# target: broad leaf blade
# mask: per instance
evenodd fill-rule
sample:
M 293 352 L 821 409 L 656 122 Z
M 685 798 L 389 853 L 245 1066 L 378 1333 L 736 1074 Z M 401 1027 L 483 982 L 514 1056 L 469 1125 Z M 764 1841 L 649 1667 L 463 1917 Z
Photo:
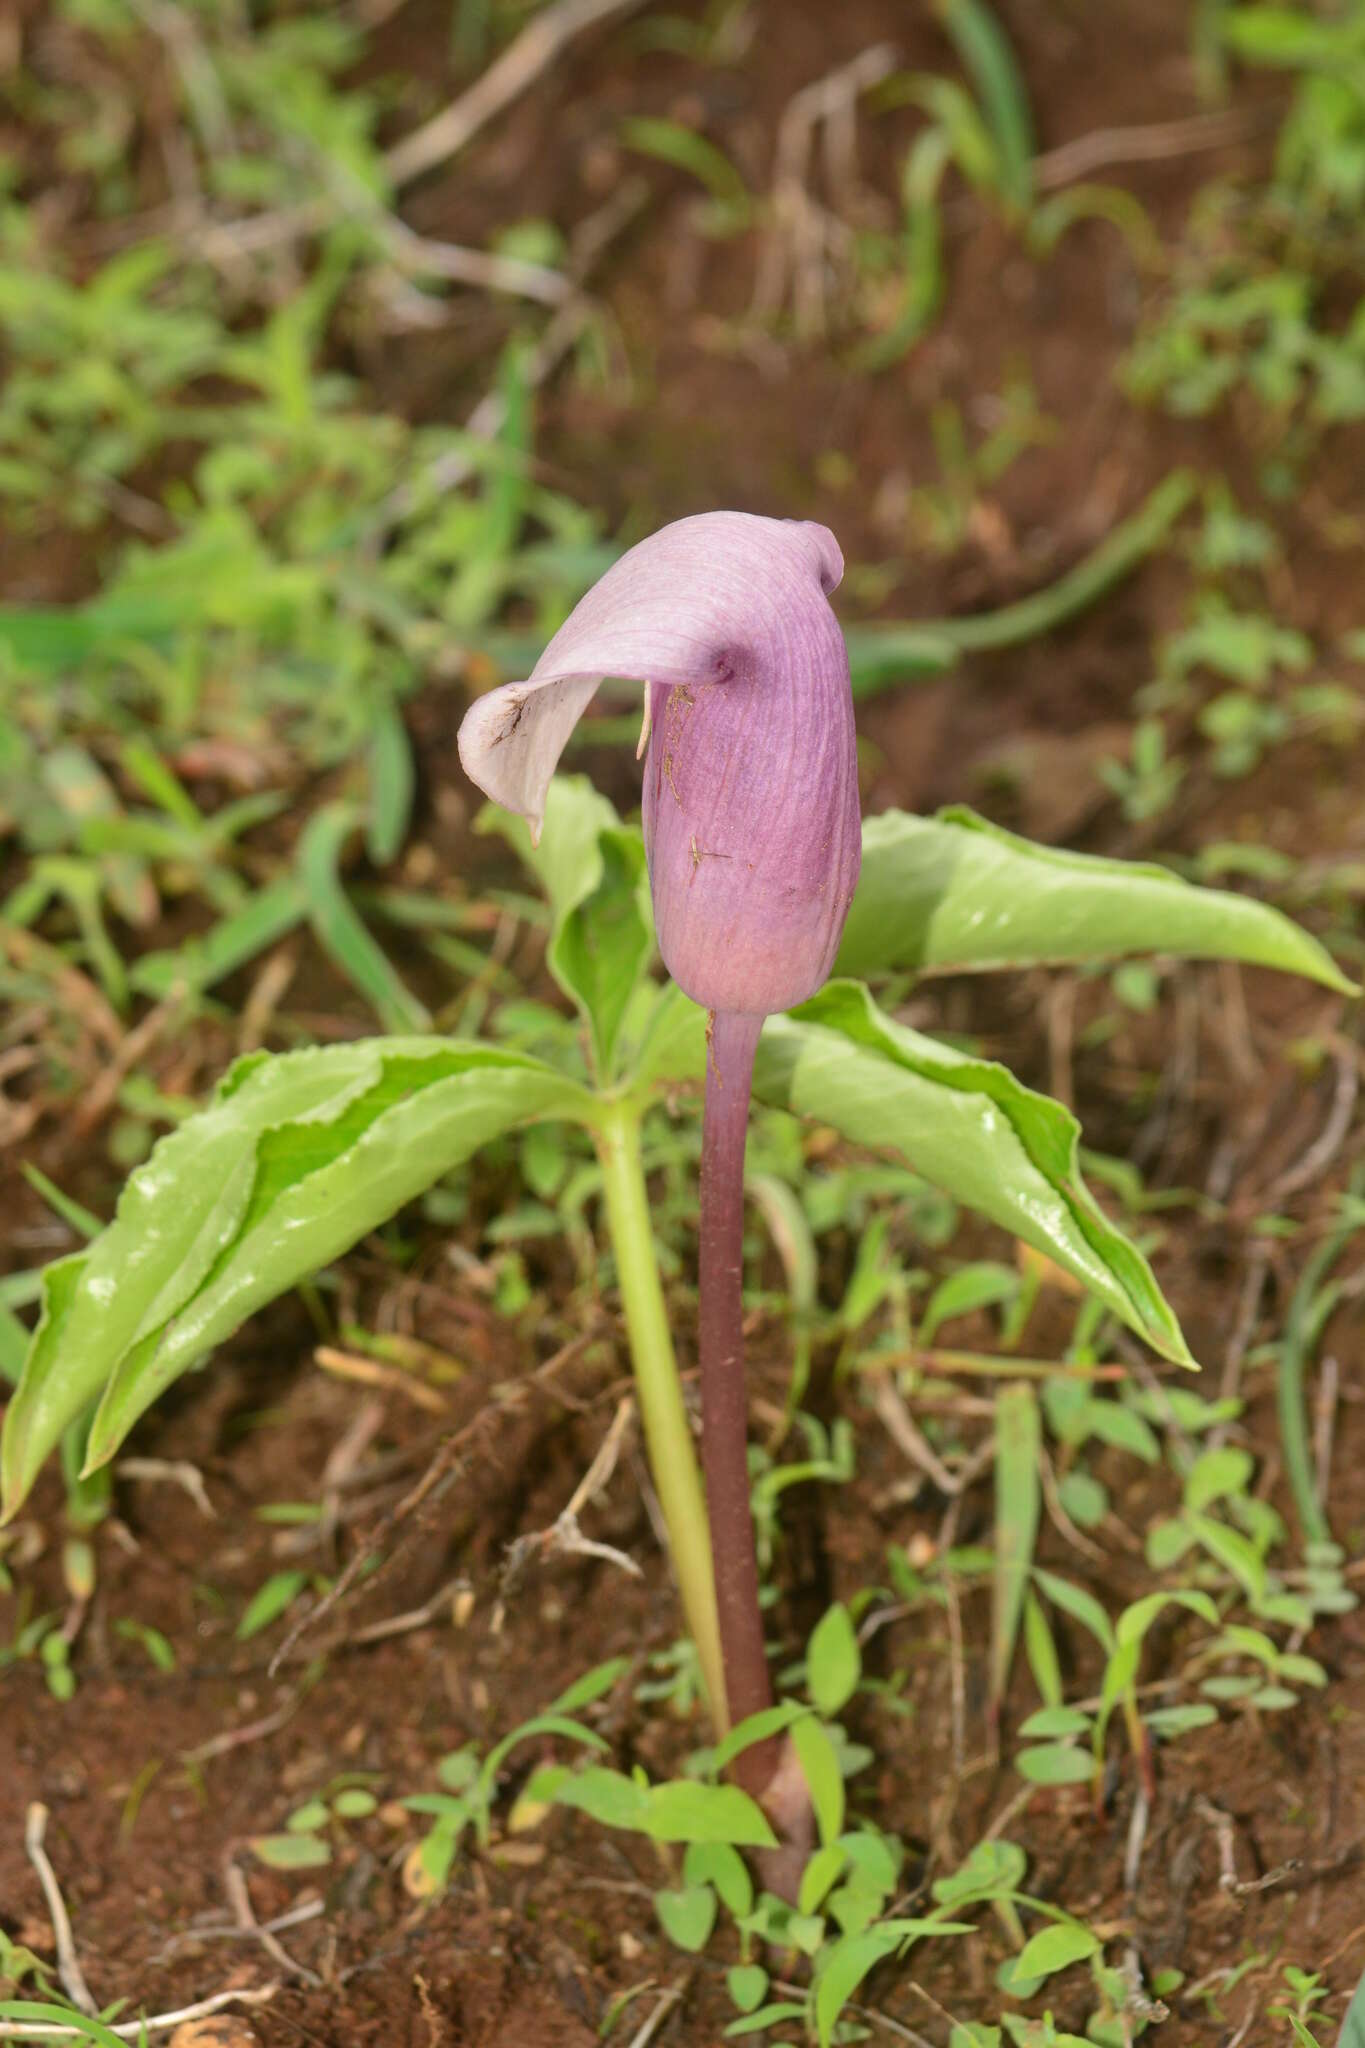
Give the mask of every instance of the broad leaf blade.
M 894 810 L 866 822 L 862 869 L 836 965 L 839 973 L 860 974 L 896 968 L 944 971 L 1091 960 L 1148 951 L 1202 958 L 1227 958 L 1297 973 L 1347 994 L 1353 987 L 1321 945 L 1272 907 L 1234 893 L 1201 888 L 1156 865 L 1129 863 L 1046 848 L 995 827 L 963 807 L 952 807 L 929 819 Z
M 976 1060 L 891 1021 L 857 983 L 837 982 L 791 1015 L 769 1019 L 759 1046 L 754 1090 L 763 1100 L 831 1125 L 858 1144 L 898 1151 L 926 1178 L 1039 1250 L 1069 1271 L 1161 1354 L 1180 1363 L 1192 1363 L 1178 1324 L 1140 1251 L 1104 1217 L 1081 1178 L 1077 1162 L 1079 1126 L 1063 1106 L 1027 1089 L 998 1064 Z
M 252 1056 L 231 1070 L 210 1107 L 166 1137 L 125 1187 L 115 1219 L 85 1254 L 46 1269 L 43 1318 L 6 1419 L 1 1456 L 6 1512 L 13 1513 L 66 1424 L 103 1390 L 90 1441 L 90 1464 L 105 1463 L 149 1403 L 258 1307 L 335 1258 L 492 1136 L 541 1115 L 577 1116 L 585 1100 L 572 1082 L 527 1056 L 457 1041 L 417 1038 L 311 1050 L 274 1059 Z

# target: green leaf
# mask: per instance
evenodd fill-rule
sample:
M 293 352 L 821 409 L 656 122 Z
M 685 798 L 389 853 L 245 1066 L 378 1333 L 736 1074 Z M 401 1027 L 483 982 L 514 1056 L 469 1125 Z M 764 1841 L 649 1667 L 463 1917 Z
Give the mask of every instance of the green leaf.
M 995 1521 L 996 1537 L 992 1589 L 992 1625 L 990 1698 L 997 1712 L 1006 1690 L 1025 1599 L 1040 1514 L 1041 1496 L 1040 1463 L 1041 1432 L 1037 1403 L 1032 1389 L 1027 1383 L 1001 1388 L 996 1400 Z
M 967 1934 L 975 1931 L 971 1924 L 922 1918 L 887 1920 L 868 1930 L 841 1939 L 829 1948 L 815 1986 L 815 2012 L 820 2048 L 829 2048 L 840 2012 L 869 1972 L 889 1955 L 921 1938 Z
M 171 1382 L 231 1333 L 249 1314 L 342 1253 L 494 1135 L 541 1114 L 582 1115 L 587 1098 L 574 1084 L 528 1056 L 448 1039 L 364 1041 L 270 1058 L 253 1054 L 231 1068 L 210 1105 L 164 1138 L 123 1189 L 115 1219 L 85 1253 L 44 1268 L 42 1316 L 5 1421 L 2 1449 L 5 1512 L 13 1514 L 67 1423 L 104 1392 L 90 1437 L 89 1465 L 106 1463 L 139 1416 Z
M 680 1948 L 695 1954 L 704 1948 L 714 1927 L 717 1913 L 717 1898 L 710 1885 L 689 1885 L 682 1890 L 662 1890 L 654 1894 L 655 1910 L 665 1933 Z
M 826 1612 L 810 1636 L 807 1658 L 807 1683 L 811 1698 L 818 1711 L 827 1718 L 835 1716 L 855 1691 L 861 1672 L 861 1656 L 852 1620 L 847 1607 L 837 1601 Z
M 581 1811 L 603 1825 L 642 1832 L 646 1828 L 649 1792 L 633 1778 L 600 1766 L 591 1765 L 574 1773 L 562 1766 L 550 1766 L 532 1775 L 521 1796 L 530 1805 L 551 1802 Z
M 52 2032 L 57 2039 L 66 2038 L 96 2044 L 96 2048 L 127 2048 L 123 2039 L 100 2021 L 69 2006 L 28 2000 L 8 2000 L 0 2002 L 0 2021 L 26 2022 L 43 2026 Z
M 1109 1654 L 1116 1646 L 1115 1633 L 1106 1611 L 1093 1595 L 1056 1574 L 1037 1568 L 1034 1574 L 1035 1580 L 1050 1601 L 1082 1624 Z
M 398 705 L 389 699 L 378 706 L 371 731 L 368 761 L 370 796 L 366 825 L 366 847 L 370 860 L 378 867 L 386 866 L 397 859 L 408 831 L 415 784 L 415 771 L 411 746 Z
M 760 1041 L 754 1083 L 759 1099 L 833 1126 L 856 1143 L 899 1151 L 919 1174 L 1029 1243 L 1069 1271 L 1163 1355 L 1182 1363 L 1192 1362 L 1177 1323 L 1141 1253 L 1105 1218 L 1082 1181 L 1077 1161 L 1079 1127 L 1066 1108 L 1023 1087 L 1004 1067 L 966 1055 L 891 1021 L 857 983 L 835 982 L 790 1016 L 770 1017 Z
M 1197 958 L 1228 958 L 1300 974 L 1346 994 L 1354 988 L 1321 945 L 1277 911 L 1246 896 L 1196 887 L 1162 867 L 1048 849 L 996 827 L 964 807 L 951 807 L 928 819 L 892 810 L 864 824 L 862 871 L 836 962 L 837 973 L 857 975 L 896 969 L 947 971 L 1086 961 L 1146 952 Z
M 720 1842 L 737 1846 L 772 1847 L 777 1844 L 771 1828 L 756 1802 L 735 1786 L 674 1781 L 651 1787 L 643 1822 L 644 1830 L 657 1841 L 681 1843 Z
M 931 1885 L 932 1896 L 938 1904 L 953 1908 L 1012 1893 L 1022 1884 L 1028 1864 L 1024 1851 L 1012 1842 L 990 1839 L 976 1844 L 958 1869 Z
M 1050 1705 L 1031 1714 L 1020 1727 L 1019 1734 L 1029 1739 L 1051 1738 L 1088 1733 L 1091 1724 L 1089 1715 L 1081 1709 L 1060 1705 Z
M 758 1964 L 745 1964 L 731 1967 L 727 1972 L 727 1988 L 732 2001 L 740 2012 L 747 2014 L 754 2011 L 761 2003 L 767 1992 L 769 1981 L 768 1972 Z
M 307 1573 L 294 1569 L 276 1573 L 266 1580 L 253 1596 L 242 1616 L 235 1632 L 237 1640 L 246 1641 L 264 1630 L 283 1614 L 307 1583 Z
M 553 929 L 545 960 L 560 987 L 581 1010 L 592 1031 L 597 1070 L 602 1079 L 611 1079 L 620 1032 L 633 994 L 654 952 L 653 922 L 642 840 L 638 830 L 623 827 L 612 805 L 583 777 L 555 776 L 547 793 L 544 821 L 538 844 L 532 845 L 529 821 L 492 805 L 478 819 L 478 830 L 498 832 L 512 845 L 536 877 L 550 902 Z
M 629 1667 L 631 1660 L 624 1656 L 609 1660 L 595 1667 L 578 1679 L 551 1703 L 550 1711 L 559 1714 L 572 1714 L 609 1692 Z
M 1245 1537 L 1211 1517 L 1186 1511 L 1189 1525 L 1210 1555 L 1241 1584 L 1254 1609 L 1259 1606 L 1267 1592 L 1267 1571 L 1264 1561 Z
M 341 856 L 346 843 L 361 819 L 350 803 L 338 802 L 322 806 L 310 819 L 298 843 L 298 867 L 315 936 L 334 963 L 371 1005 L 386 1030 L 397 1033 L 422 1031 L 431 1024 L 429 1012 L 407 988 L 351 904 L 341 878 Z
M 1025 87 L 1011 45 L 994 11 L 982 0 L 936 0 L 935 11 L 954 44 L 979 96 L 998 152 L 1002 194 L 1021 213 L 1027 213 L 1033 197 L 1032 155 L 1034 146 L 1031 115 Z
M 1095 1765 L 1089 1752 L 1058 1743 L 1024 1749 L 1015 1757 L 1015 1767 L 1029 1782 L 1042 1785 L 1057 1786 L 1088 1782 L 1095 1776 Z
M 736 1849 L 726 1842 L 693 1842 L 686 1850 L 683 1863 L 684 1882 L 688 1884 L 711 1884 L 722 1902 L 736 1919 L 744 1918 L 753 1908 L 753 1886 L 748 1870 Z
M 1254 1471 L 1254 1460 L 1246 1451 L 1234 1446 L 1225 1446 L 1202 1453 L 1186 1477 L 1183 1503 L 1188 1509 L 1200 1510 L 1231 1494 L 1244 1493 Z
M 1098 1953 L 1101 1947 L 1099 1940 L 1088 1928 L 1073 1922 L 1064 1922 L 1044 1929 L 1031 1938 L 1014 1962 L 1018 1976 L 1040 1979 Z
M 272 1868 L 283 1870 L 299 1870 L 323 1867 L 331 1861 L 331 1849 L 325 1841 L 308 1834 L 285 1833 L 251 1838 L 249 1845 L 258 1859 Z
M 827 1847 L 836 1841 L 843 1827 L 845 1797 L 838 1753 L 823 1725 L 811 1715 L 795 1723 L 791 1730 L 791 1739 L 807 1782 L 822 1844 Z

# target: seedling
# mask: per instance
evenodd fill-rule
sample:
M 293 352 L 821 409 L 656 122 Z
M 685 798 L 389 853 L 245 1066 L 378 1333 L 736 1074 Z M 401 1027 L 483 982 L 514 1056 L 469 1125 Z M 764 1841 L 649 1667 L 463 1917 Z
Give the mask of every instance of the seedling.
M 1142 1253 L 1092 1200 L 1079 1171 L 1075 1120 L 1006 1071 L 895 1023 L 852 975 L 1107 957 L 1148 949 L 1254 960 L 1350 988 L 1323 949 L 1266 905 L 1193 888 L 1160 870 L 1038 849 L 959 810 L 926 820 L 892 812 L 867 826 L 859 862 L 847 667 L 824 592 L 837 571 L 837 549 L 823 530 L 714 514 L 642 544 L 583 602 L 525 683 L 480 699 L 465 730 L 465 753 L 516 807 L 543 820 L 538 840 L 515 813 L 490 812 L 550 898 L 549 969 L 579 1012 L 579 1033 L 541 1006 L 518 1005 L 502 1044 L 421 1033 L 238 1061 L 205 1111 L 179 1125 L 130 1178 L 114 1221 L 88 1249 L 45 1269 L 41 1319 L 6 1419 L 2 1453 L 6 1513 L 13 1515 L 61 1434 L 93 1408 L 83 1473 L 103 1470 L 142 1412 L 258 1307 L 326 1265 L 496 1136 L 544 1121 L 591 1136 L 650 1457 L 683 1603 L 718 1734 L 770 1700 L 751 1528 L 739 1314 L 741 1179 L 750 1072 L 760 1100 L 821 1121 L 852 1143 L 911 1156 L 917 1173 L 1032 1245 L 1168 1359 L 1189 1363 L 1183 1337 Z M 704 1083 L 701 1335 L 708 1493 L 696 1468 L 657 1261 L 642 1141 L 645 1115 L 697 1082 Z M 550 778 L 556 757 L 604 671 L 652 679 L 644 839 L 584 783 Z M 792 1758 L 773 1728 L 738 1772 L 788 1817 L 805 1806 L 804 1759 L 774 1797 L 773 1769 Z M 685 986 L 652 979 L 656 918 L 662 951 Z M 1122 1668 L 1112 1696 L 1130 1710 L 1132 1671 Z

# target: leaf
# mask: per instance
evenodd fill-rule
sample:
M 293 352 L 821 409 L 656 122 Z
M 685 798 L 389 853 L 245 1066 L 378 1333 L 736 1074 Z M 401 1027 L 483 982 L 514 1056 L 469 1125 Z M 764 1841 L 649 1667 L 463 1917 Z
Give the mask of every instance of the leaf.
M 833 1945 L 816 1984 L 815 1995 L 815 2015 L 821 2048 L 830 2048 L 837 2020 L 844 2007 L 862 1982 L 879 1963 L 895 1952 L 900 1944 L 900 1936 L 883 1925 L 843 1939 Z
M 1095 1766 L 1090 1753 L 1058 1742 L 1024 1749 L 1015 1757 L 1015 1767 L 1029 1782 L 1049 1786 L 1073 1785 L 1090 1781 L 1095 1776 Z
M 1041 1491 L 1040 1466 L 1041 1431 L 1036 1399 L 1030 1385 L 1020 1384 L 1002 1388 L 996 1401 L 995 1516 L 995 1555 L 992 1584 L 992 1625 L 990 1695 L 991 1707 L 998 1712 L 1006 1690 L 1026 1594 L 1040 1514 Z
M 821 1844 L 827 1847 L 835 1843 L 843 1827 L 845 1796 L 838 1754 L 824 1726 L 811 1715 L 793 1724 L 791 1739 L 805 1776 L 817 1822 Z
M 685 1854 L 683 1864 L 684 1881 L 688 1884 L 710 1884 L 735 1919 L 744 1918 L 753 1909 L 753 1885 L 746 1866 L 735 1848 L 724 1842 L 690 1843 Z
M 972 79 L 984 109 L 998 151 L 1002 194 L 1021 213 L 1027 213 L 1033 196 L 1032 161 L 1034 143 L 1028 99 L 1013 50 L 994 12 L 981 0 L 936 0 L 935 10 Z
M 720 1842 L 735 1846 L 776 1847 L 776 1839 L 763 1813 L 754 1800 L 735 1786 L 673 1781 L 650 1788 L 642 1829 L 657 1841 L 681 1843 Z
M 130 985 L 137 991 L 163 1001 L 178 985 L 193 993 L 207 989 L 269 949 L 303 921 L 308 913 L 308 896 L 299 877 L 291 874 L 264 886 L 242 906 L 199 937 L 188 939 L 180 948 L 147 953 L 130 965 Z
M 521 1793 L 522 1800 L 532 1805 L 552 1802 L 582 1811 L 603 1825 L 637 1831 L 645 1829 L 649 1792 L 633 1778 L 600 1766 L 591 1765 L 574 1773 L 562 1766 L 550 1766 L 534 1774 Z
M 865 822 L 861 874 L 836 962 L 836 973 L 858 975 L 901 968 L 941 972 L 1102 959 L 1143 952 L 1199 958 L 1226 958 L 1300 974 L 1346 994 L 1353 987 L 1321 945 L 1275 909 L 1245 896 L 1197 887 L 1162 867 L 1054 850 L 1009 833 L 959 805 L 928 819 L 893 810 Z
M 829 1947 L 815 1986 L 815 2012 L 820 2048 L 830 2048 L 837 2019 L 856 1989 L 875 1966 L 898 1949 L 922 1938 L 974 1933 L 972 1924 L 922 1918 L 887 1920 L 866 1931 L 843 1938 Z
M 415 783 L 415 772 L 411 746 L 398 705 L 390 699 L 378 706 L 371 729 L 368 762 L 370 798 L 366 822 L 366 847 L 370 860 L 379 868 L 396 860 L 408 831 Z
M 958 1869 L 931 1885 L 932 1896 L 938 1904 L 954 1908 L 1013 1893 L 1023 1882 L 1027 1866 L 1024 1850 L 1012 1842 L 990 1839 L 976 1844 Z
M 592 1031 L 599 1077 L 611 1078 L 617 1043 L 630 1000 L 654 952 L 653 923 L 642 838 L 637 830 L 623 827 L 614 807 L 583 777 L 555 776 L 549 785 L 540 839 L 533 846 L 528 820 L 490 804 L 480 815 L 476 829 L 497 832 L 511 844 L 538 880 L 550 902 L 553 927 L 545 961 L 562 990 L 580 1008 Z
M 331 1861 L 331 1848 L 325 1841 L 309 1834 L 285 1833 L 251 1838 L 248 1844 L 258 1859 L 272 1868 L 283 1870 L 303 1870 L 323 1867 Z
M 761 2003 L 767 1992 L 769 1981 L 768 1973 L 762 1966 L 755 1964 L 742 1964 L 731 1967 L 727 1972 L 727 1988 L 732 2001 L 739 2011 L 746 2014 L 754 2011 Z
M 717 1897 L 709 1885 L 689 1885 L 682 1890 L 662 1890 L 654 1893 L 654 1907 L 665 1933 L 680 1948 L 695 1954 L 704 1948 L 714 1927 L 717 1913 Z
M 337 802 L 322 806 L 307 823 L 298 845 L 299 876 L 307 897 L 309 918 L 318 941 L 338 968 L 371 1005 L 386 1030 L 397 1033 L 422 1031 L 431 1024 L 429 1013 L 405 985 L 351 904 L 341 880 L 340 863 L 343 848 L 359 821 L 359 814 L 349 803 Z
M 1184 1504 L 1189 1509 L 1200 1510 L 1231 1494 L 1244 1492 L 1254 1471 L 1254 1459 L 1246 1451 L 1234 1446 L 1225 1446 L 1201 1453 L 1185 1479 Z
M 623 1656 L 608 1660 L 590 1670 L 571 1685 L 551 1703 L 550 1711 L 557 1714 L 570 1715 L 595 1701 L 611 1690 L 630 1665 L 631 1659 Z
M 1038 1568 L 1034 1574 L 1037 1583 L 1052 1602 L 1084 1625 L 1109 1654 L 1117 1646 L 1114 1629 L 1104 1608 L 1092 1594 L 1055 1574 Z
M 292 1603 L 307 1582 L 307 1574 L 300 1570 L 287 1570 L 274 1574 L 266 1580 L 253 1596 L 242 1616 L 235 1632 L 237 1641 L 248 1640 L 272 1624 Z
M 44 1268 L 42 1316 L 5 1422 L 2 1448 L 5 1512 L 13 1514 L 67 1423 L 104 1391 L 90 1439 L 90 1464 L 106 1463 L 147 1405 L 255 1310 L 345 1251 L 490 1138 L 540 1114 L 581 1115 L 587 1099 L 574 1084 L 528 1056 L 450 1040 L 420 1037 L 315 1048 L 273 1059 L 253 1054 L 231 1068 L 208 1107 L 164 1138 L 125 1185 L 114 1220 L 84 1253 Z
M 1030 1939 L 1015 1960 L 1017 1976 L 1039 1979 L 1055 1973 L 1075 1962 L 1086 1959 L 1098 1953 L 1101 1947 L 1099 1940 L 1088 1928 L 1073 1922 L 1063 1922 L 1042 1930 Z
M 846 1606 L 836 1601 L 826 1612 L 810 1636 L 807 1658 L 807 1683 L 811 1698 L 819 1712 L 827 1718 L 836 1715 L 855 1691 L 861 1672 L 861 1657 L 851 1617 Z
M 770 1018 L 760 1041 L 754 1086 L 759 1099 L 833 1126 L 858 1144 L 899 1151 L 922 1176 L 1018 1236 L 1070 1272 L 1163 1355 L 1184 1364 L 1191 1361 L 1178 1325 L 1141 1253 L 1104 1217 L 1081 1179 L 1077 1161 L 1078 1125 L 1064 1107 L 1026 1089 L 1003 1067 L 968 1056 L 895 1023 L 879 1011 L 864 987 L 837 981 L 791 1015 Z
M 43 2027 L 58 2039 L 65 2038 L 96 2044 L 96 2048 L 127 2048 L 121 2037 L 100 2021 L 69 2006 L 26 2000 L 5 2000 L 0 2003 L 0 2021 L 26 2022 Z
M 1019 1729 L 1020 1736 L 1033 1739 L 1051 1738 L 1088 1733 L 1091 1724 L 1089 1715 L 1080 1709 L 1058 1704 L 1046 1706 L 1028 1717 Z
M 1254 1609 L 1259 1606 L 1267 1591 L 1267 1573 L 1264 1561 L 1245 1537 L 1211 1517 L 1186 1511 L 1189 1525 L 1210 1555 L 1241 1584 Z

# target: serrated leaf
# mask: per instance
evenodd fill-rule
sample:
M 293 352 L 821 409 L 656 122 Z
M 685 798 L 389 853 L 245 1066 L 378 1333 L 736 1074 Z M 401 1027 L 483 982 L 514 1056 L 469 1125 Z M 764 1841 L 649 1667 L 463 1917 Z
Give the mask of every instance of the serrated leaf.
M 582 1115 L 584 1092 L 539 1061 L 483 1045 L 421 1038 L 370 1041 L 237 1062 L 207 1108 L 166 1136 L 125 1185 L 114 1220 L 85 1253 L 43 1270 L 44 1312 L 5 1422 L 2 1451 L 5 1513 L 12 1516 L 67 1423 L 103 1394 L 90 1434 L 88 1469 L 108 1461 L 140 1414 L 177 1378 L 261 1306 L 335 1258 L 492 1136 L 543 1113 Z
M 858 983 L 836 982 L 790 1015 L 770 1018 L 760 1041 L 754 1083 L 759 1099 L 833 1126 L 857 1143 L 901 1152 L 919 1174 L 1040 1250 L 1076 1277 L 1162 1354 L 1183 1364 L 1192 1362 L 1177 1323 L 1140 1251 L 1101 1213 L 1081 1178 L 1077 1161 L 1079 1126 L 1064 1107 L 1026 1089 L 1002 1066 L 977 1060 L 891 1021 Z
M 1126 862 L 1042 847 L 994 826 L 963 807 L 951 807 L 928 819 L 893 810 L 865 822 L 862 870 L 835 966 L 838 973 L 856 975 L 898 969 L 950 971 L 1091 960 L 1144 952 L 1199 958 L 1228 958 L 1296 973 L 1347 994 L 1353 987 L 1321 945 L 1280 913 L 1246 896 L 1196 887 L 1159 866 Z

